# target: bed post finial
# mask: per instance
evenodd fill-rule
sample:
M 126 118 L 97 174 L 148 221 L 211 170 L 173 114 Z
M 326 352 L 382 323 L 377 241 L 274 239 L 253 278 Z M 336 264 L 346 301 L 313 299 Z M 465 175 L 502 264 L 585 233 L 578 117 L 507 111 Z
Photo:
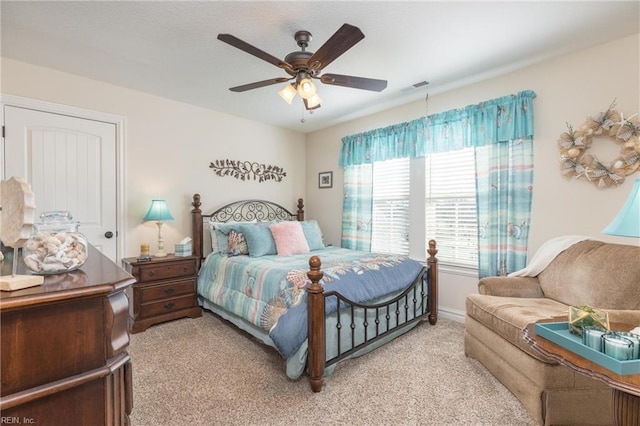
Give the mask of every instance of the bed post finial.
M 297 208 L 298 208 L 297 213 L 297 220 L 299 221 L 303 221 L 305 220 L 305 216 L 303 199 L 301 198 L 298 199 Z
M 308 298 L 307 302 L 308 312 L 308 367 L 312 392 L 320 392 L 323 385 L 323 377 L 325 366 L 325 301 L 323 293 L 324 287 L 318 282 L 323 278 L 323 273 L 320 269 L 321 265 L 320 257 L 313 255 L 309 260 L 310 271 L 306 274 L 312 283 L 307 287 Z
M 192 206 L 195 208 L 191 211 L 194 212 L 196 211 L 201 212 L 200 208 L 201 204 L 201 199 L 200 194 L 197 194 L 197 193 L 193 195 L 193 199 Z
M 438 259 L 435 257 L 438 251 L 436 247 L 436 241 L 432 239 L 428 243 L 429 247 L 427 251 L 429 255 L 427 262 L 429 266 L 430 284 L 430 291 L 429 295 L 430 307 L 430 313 L 428 317 L 430 324 L 435 325 L 437 321 L 438 311 Z
M 202 260 L 203 250 L 203 231 L 202 212 L 200 208 L 201 204 L 200 194 L 195 193 L 193 196 L 192 206 L 194 207 L 192 210 L 192 228 L 193 250 L 193 254 L 197 259 L 197 269 L 198 271 Z

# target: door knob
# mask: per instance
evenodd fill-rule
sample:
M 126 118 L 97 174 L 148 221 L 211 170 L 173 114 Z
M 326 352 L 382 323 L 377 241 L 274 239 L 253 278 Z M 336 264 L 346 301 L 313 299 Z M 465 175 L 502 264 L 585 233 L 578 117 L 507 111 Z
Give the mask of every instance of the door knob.
M 114 232 L 108 231 L 106 232 L 105 232 L 104 236 L 108 239 L 112 238 L 114 234 L 112 233 Z

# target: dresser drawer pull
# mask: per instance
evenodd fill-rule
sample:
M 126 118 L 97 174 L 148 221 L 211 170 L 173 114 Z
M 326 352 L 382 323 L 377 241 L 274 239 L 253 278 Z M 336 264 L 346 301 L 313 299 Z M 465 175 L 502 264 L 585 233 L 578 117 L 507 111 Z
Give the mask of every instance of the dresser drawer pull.
M 171 294 L 175 292 L 175 288 L 169 287 L 171 288 L 166 288 L 164 291 L 167 295 Z
M 172 309 L 175 305 L 175 303 L 173 302 L 169 302 L 164 305 L 165 310 L 166 309 Z
M 154 276 L 155 274 L 156 273 L 152 270 L 150 270 L 149 273 L 150 276 Z

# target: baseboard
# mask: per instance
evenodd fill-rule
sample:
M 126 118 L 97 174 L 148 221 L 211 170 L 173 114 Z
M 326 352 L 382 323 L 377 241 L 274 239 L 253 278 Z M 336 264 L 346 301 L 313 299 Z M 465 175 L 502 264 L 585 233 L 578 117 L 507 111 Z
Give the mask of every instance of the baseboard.
M 465 312 L 461 311 L 451 308 L 440 306 L 438 308 L 438 316 L 444 318 L 461 323 L 464 323 L 465 319 Z

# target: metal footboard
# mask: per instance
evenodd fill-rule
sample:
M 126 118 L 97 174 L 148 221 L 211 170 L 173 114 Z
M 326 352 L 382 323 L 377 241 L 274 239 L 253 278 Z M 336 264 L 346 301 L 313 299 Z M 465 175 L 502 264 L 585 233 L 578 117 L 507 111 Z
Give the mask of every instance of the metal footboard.
M 359 352 L 367 350 L 367 347 L 376 344 L 416 322 L 426 319 L 433 325 L 437 323 L 437 297 L 438 283 L 437 252 L 435 240 L 429 240 L 427 267 L 423 268 L 414 282 L 398 295 L 389 300 L 379 301 L 369 304 L 356 303 L 333 291 L 325 293 L 320 281 L 323 277 L 320 258 L 313 255 L 309 261 L 310 270 L 307 275 L 312 283 L 307 286 L 308 328 L 308 371 L 313 392 L 321 392 L 325 368 Z M 334 334 L 338 337 L 335 345 L 327 344 L 327 337 L 331 338 Z M 327 305 L 334 312 L 326 315 Z M 343 339 L 348 340 L 346 346 Z
M 429 287 L 429 276 L 427 268 L 423 268 L 415 281 L 400 294 L 391 299 L 371 304 L 363 304 L 354 302 L 334 291 L 323 293 L 325 301 L 325 307 L 336 306 L 336 312 L 325 317 L 325 335 L 327 343 L 325 347 L 325 366 L 327 367 L 353 355 L 378 342 L 392 333 L 397 332 L 421 320 L 430 313 Z

